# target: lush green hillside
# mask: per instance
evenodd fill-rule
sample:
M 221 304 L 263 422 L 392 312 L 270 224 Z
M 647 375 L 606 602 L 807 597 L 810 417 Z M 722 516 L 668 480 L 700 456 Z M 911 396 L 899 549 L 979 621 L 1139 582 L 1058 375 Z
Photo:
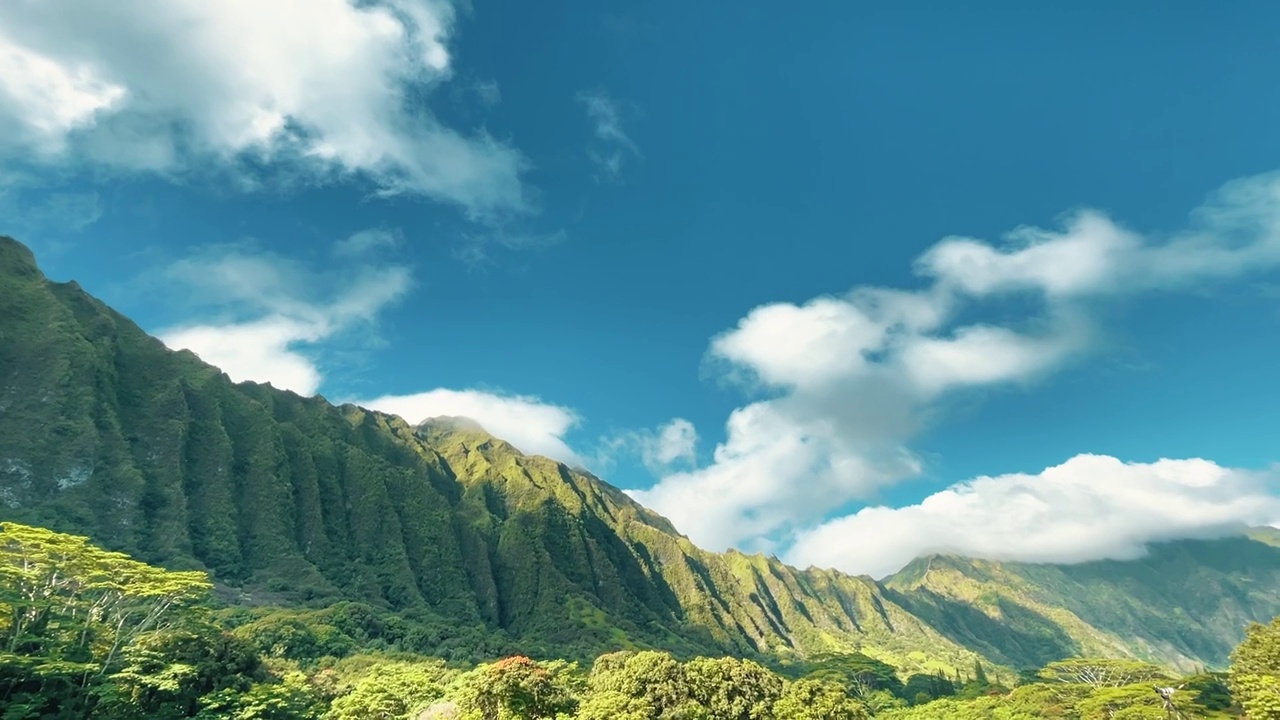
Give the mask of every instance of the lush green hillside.
M 110 547 L 168 567 L 209 570 L 225 598 L 244 604 L 324 604 L 341 598 L 358 599 L 437 622 L 437 627 L 468 626 L 497 636 L 491 654 L 509 638 L 531 653 L 585 655 L 618 648 L 656 646 L 680 652 L 788 653 L 865 648 L 887 659 L 928 666 L 969 667 L 976 658 L 883 598 L 876 583 L 827 572 L 799 572 L 770 559 L 702 552 L 662 519 L 599 479 L 544 458 L 528 456 L 472 427 L 447 420 L 413 428 L 401 419 L 250 383 L 238 385 L 188 352 L 172 352 L 73 284 L 47 283 L 25 246 L 3 239 L 0 255 L 0 517 L 65 531 L 81 532 Z
M 1259 530 L 1252 537 L 1180 541 L 1154 545 L 1147 557 L 1131 561 L 1104 561 L 1070 565 L 1000 563 L 936 556 L 919 559 L 885 582 L 886 594 L 955 640 L 997 661 L 1019 667 L 1035 666 L 1066 655 L 1114 655 L 1125 653 L 1189 670 L 1199 665 L 1223 666 L 1247 623 L 1280 614 L 1280 551 L 1263 541 L 1272 534 Z
M 168 568 L 208 570 L 220 598 L 239 606 L 325 607 L 343 599 L 366 602 L 415 625 L 415 651 L 480 658 L 517 650 L 535 655 L 585 657 L 613 649 L 657 647 L 683 655 L 721 653 L 787 658 L 858 650 L 909 671 L 968 671 L 980 656 L 1005 667 L 1026 667 L 1073 654 L 1136 655 L 1187 666 L 1197 661 L 1220 666 L 1248 620 L 1265 620 L 1278 611 L 1280 551 L 1260 541 L 1178 544 L 1146 561 L 1051 568 L 935 560 L 914 566 L 885 584 L 829 571 L 792 569 L 771 558 L 700 551 L 668 523 L 605 482 L 545 458 L 528 456 L 466 423 L 442 420 L 415 427 L 393 417 L 249 383 L 236 384 L 188 352 L 173 352 L 74 285 L 46 282 L 25 246 L 0 238 L 0 518 L 86 535 L 106 546 Z

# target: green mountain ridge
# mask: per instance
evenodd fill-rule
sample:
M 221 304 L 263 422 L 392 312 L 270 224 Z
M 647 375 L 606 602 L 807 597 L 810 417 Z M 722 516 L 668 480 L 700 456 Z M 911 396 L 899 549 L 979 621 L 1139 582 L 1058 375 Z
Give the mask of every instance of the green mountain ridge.
M 316 607 L 352 599 L 436 623 L 437 632 L 473 632 L 536 654 L 584 657 L 619 648 L 656 647 L 687 655 L 702 653 L 790 658 L 856 650 L 909 670 L 968 671 L 978 659 L 1009 668 L 1026 667 L 1078 653 L 1140 657 L 1174 665 L 1220 665 L 1248 622 L 1280 614 L 1280 551 L 1269 536 L 1164 544 L 1140 561 L 1060 567 L 943 558 L 922 559 L 882 583 L 829 570 L 792 568 L 771 557 L 702 551 L 664 519 L 597 477 L 543 457 L 527 456 L 463 418 L 436 418 L 415 427 L 396 417 L 252 383 L 236 383 L 189 352 L 174 352 L 75 285 L 47 282 L 25 245 L 0 237 L 0 518 L 89 536 L 103 545 L 170 568 L 208 570 L 228 602 Z
M 950 638 L 998 662 L 1020 666 L 1034 665 L 1070 646 L 1076 654 L 1102 656 L 1128 654 L 1190 671 L 1203 664 L 1221 666 L 1236 642 L 1240 628 L 1257 619 L 1280 614 L 1280 557 L 1268 541 L 1277 537 L 1273 529 L 1259 527 L 1246 536 L 1207 540 L 1190 540 L 1153 544 L 1145 557 L 1126 561 L 1098 561 L 1067 565 L 997 562 L 938 555 L 918 559 L 884 582 L 885 590 L 898 602 L 921 617 L 937 619 L 932 623 Z M 1023 635 L 1027 641 L 983 629 L 992 622 Z

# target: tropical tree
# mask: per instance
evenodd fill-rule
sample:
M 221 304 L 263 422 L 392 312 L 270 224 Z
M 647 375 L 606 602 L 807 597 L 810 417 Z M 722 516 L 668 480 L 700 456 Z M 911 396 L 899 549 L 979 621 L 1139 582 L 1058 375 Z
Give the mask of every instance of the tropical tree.
M 603 655 L 596 659 L 588 679 L 593 710 L 596 706 L 595 697 L 607 694 L 612 698 L 609 702 L 616 704 L 621 697 L 635 702 L 624 707 L 643 708 L 655 718 L 676 718 L 694 712 L 690 706 L 697 704 L 692 697 L 689 680 L 683 665 L 667 653 L 655 651 L 637 652 L 620 652 Z
M 903 690 L 902 682 L 898 677 L 896 668 L 889 664 L 860 653 L 818 655 L 806 665 L 805 678 L 823 680 L 836 683 L 848 688 L 850 693 L 856 697 L 866 698 L 878 691 L 887 691 L 894 695 L 901 695 Z
M 0 704 L 8 704 L 7 717 L 19 717 L 14 707 L 26 707 L 37 716 L 59 707 L 59 712 L 86 713 L 100 696 L 118 702 L 121 688 L 104 695 L 100 687 L 109 677 L 141 662 L 148 649 L 165 647 L 164 635 L 201 620 L 200 615 L 189 611 L 206 597 L 211 585 L 204 573 L 167 571 L 94 546 L 86 538 L 5 522 L 0 523 Z M 179 663 L 166 663 L 156 670 L 158 686 L 149 690 L 135 684 L 134 690 L 143 695 L 181 690 L 185 683 L 199 685 L 199 670 Z
M 1245 638 L 1232 654 L 1229 676 L 1229 683 L 1232 693 L 1250 720 L 1280 720 L 1280 616 L 1266 624 L 1254 624 L 1247 629 Z
M 940 698 L 954 695 L 956 690 L 953 682 L 944 676 L 933 674 L 913 674 L 907 680 L 903 687 L 902 694 L 908 701 L 914 704 L 923 704 Z
M 503 720 L 510 718 L 524 720 L 540 720 L 574 712 L 578 704 L 577 696 L 584 685 L 577 676 L 577 665 L 560 661 L 542 664 L 523 656 L 515 656 L 487 665 L 481 666 L 459 678 L 451 695 L 457 702 L 465 717 L 480 720 Z
M 1038 676 L 1043 681 L 1071 684 L 1083 684 L 1094 688 L 1123 686 L 1156 681 L 1168 681 L 1171 677 L 1167 670 L 1152 664 L 1135 660 L 1099 658 L 1073 658 L 1050 663 L 1040 670 Z
M 326 720 L 401 720 L 415 710 L 419 710 L 443 696 L 445 691 L 439 681 L 439 668 L 436 664 L 403 662 L 381 662 L 356 682 L 350 691 L 334 699 L 326 716 Z
M 869 717 L 865 708 L 858 702 L 848 696 L 844 688 L 837 684 L 820 680 L 802 679 L 787 684 L 773 706 L 773 714 L 775 718 L 790 720 L 862 720 Z
M 698 658 L 685 664 L 685 673 L 693 700 L 704 707 L 718 720 L 759 720 L 772 717 L 772 705 L 781 696 L 784 682 L 780 676 L 752 661 L 726 657 L 722 658 Z

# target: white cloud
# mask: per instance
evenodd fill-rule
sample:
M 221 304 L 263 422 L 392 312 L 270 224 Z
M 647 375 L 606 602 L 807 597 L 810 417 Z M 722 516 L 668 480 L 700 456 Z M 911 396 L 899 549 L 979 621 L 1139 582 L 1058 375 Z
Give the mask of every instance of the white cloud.
M 1163 460 L 1152 463 L 1126 463 L 1109 456 L 1080 455 L 1036 475 L 1018 474 L 976 478 L 931 495 L 918 504 L 902 508 L 870 507 L 801 533 L 786 557 L 792 563 L 830 567 L 880 578 L 896 571 L 915 557 L 931 553 L 948 553 L 995 560 L 1066 563 L 1108 558 L 1122 560 L 1143 556 L 1148 543 L 1181 538 L 1221 536 L 1280 519 L 1276 472 L 1255 472 L 1225 468 L 1203 459 Z
M 397 248 L 402 242 L 401 233 L 384 229 L 368 229 L 356 233 L 334 244 L 334 255 L 345 257 L 359 257 L 378 250 Z
M 1192 227 L 1162 242 L 1125 230 L 1097 211 L 1084 211 L 1070 217 L 1063 232 L 1024 227 L 1010 234 L 1007 248 L 997 248 L 970 238 L 947 238 L 921 257 L 916 268 L 922 275 L 936 278 L 939 284 L 976 296 L 1019 290 L 1038 291 L 1055 298 L 1062 298 L 1174 289 L 1204 280 L 1231 277 L 1253 269 L 1273 267 L 1280 263 L 1280 173 L 1271 173 L 1229 182 L 1192 213 Z
M 799 404 L 785 401 L 761 401 L 733 411 L 727 424 L 727 441 L 717 446 L 711 466 L 666 475 L 652 489 L 627 491 L 635 500 L 662 513 L 699 544 L 716 549 L 734 546 L 753 551 L 774 551 L 777 529 L 790 527 L 803 520 L 820 518 L 832 508 L 832 498 L 849 498 L 918 470 L 918 462 L 903 450 L 883 451 L 852 436 L 841 436 L 837 417 L 830 420 L 806 412 Z M 860 419 L 844 418 L 851 426 Z
M 65 148 L 66 135 L 72 130 L 92 125 L 97 114 L 119 104 L 126 94 L 125 87 L 102 80 L 93 66 L 83 63 L 65 66 L 45 56 L 14 44 L 0 35 L 0 95 L 5 105 L 16 106 L 21 112 L 4 125 L 15 140 L 24 139 L 34 142 L 37 150 L 43 153 L 57 153 Z
M 578 417 L 571 409 L 543 402 L 537 397 L 492 393 L 478 390 L 435 389 L 427 392 L 398 396 L 392 395 L 356 402 L 360 406 L 400 416 L 410 423 L 416 424 L 433 417 L 462 417 L 476 421 L 489 433 L 510 443 L 523 452 L 546 456 L 573 466 L 583 466 L 583 459 L 564 441 L 564 436 L 580 422 Z
M 217 308 L 218 320 L 185 323 L 159 331 L 156 335 L 170 348 L 190 350 L 227 373 L 234 380 L 264 382 L 305 395 L 315 394 L 324 378 L 312 355 L 320 344 L 360 324 L 371 322 L 384 307 L 402 297 L 411 285 L 409 269 L 399 265 L 347 264 L 339 276 L 314 273 L 285 258 L 224 245 L 172 264 L 164 271 L 164 280 L 177 286 L 198 305 Z
M 272 316 L 262 320 L 236 324 L 183 326 L 162 331 L 158 336 L 170 348 L 192 350 L 206 362 L 223 370 L 236 382 L 249 381 L 264 382 L 305 395 L 313 395 L 321 384 L 322 376 L 314 362 L 295 348 L 301 343 L 312 343 L 323 338 L 323 328 L 304 322 L 298 322 L 282 316 Z
M 649 471 L 656 474 L 666 473 L 677 467 L 694 467 L 697 461 L 697 446 L 699 439 L 695 425 L 687 419 L 676 417 L 654 429 L 630 430 L 601 439 L 593 463 L 596 467 L 607 468 L 613 465 L 619 455 L 637 456 Z
M 639 149 L 622 128 L 621 115 L 617 104 L 603 91 L 579 93 L 578 99 L 584 106 L 592 126 L 594 141 L 588 148 L 588 155 L 597 165 L 607 179 L 616 179 L 620 176 L 626 155 L 639 155 Z
M 519 176 L 524 164 L 518 152 L 483 134 L 465 136 L 441 124 L 416 98 L 451 76 L 448 42 L 456 14 L 447 0 L 222 0 L 216 3 L 199 0 L 46 0 L 0 4 L 0 152 L 38 162 L 94 161 L 111 167 L 176 172 L 205 159 L 233 164 L 247 157 L 323 173 L 352 173 L 367 177 L 388 193 L 418 193 L 459 205 L 474 217 L 492 217 L 526 208 Z
M 710 466 L 664 475 L 655 486 L 632 495 L 667 516 L 696 541 L 715 550 L 733 546 L 762 549 L 786 543 L 793 534 L 816 526 L 842 507 L 872 498 L 879 489 L 920 473 L 921 463 L 909 449 L 910 441 L 953 393 L 1028 383 L 1051 372 L 1095 347 L 1095 305 L 1104 298 L 1126 293 L 1171 291 L 1207 281 L 1273 269 L 1280 264 L 1280 173 L 1231 182 L 1192 215 L 1192 228 L 1167 238 L 1143 237 L 1090 210 L 1068 218 L 1062 231 L 1022 227 L 999 244 L 949 237 L 925 253 L 915 266 L 925 285 L 916 289 L 856 288 L 843 296 L 821 297 L 804 304 L 778 303 L 755 308 L 733 328 L 712 340 L 707 357 L 723 376 L 766 394 L 765 398 L 732 412 Z
M 682 462 L 693 464 L 696 460 L 696 449 L 698 438 L 695 426 L 691 421 L 683 418 L 674 418 L 659 428 L 655 437 L 645 444 L 643 453 L 645 461 L 650 464 L 666 466 Z

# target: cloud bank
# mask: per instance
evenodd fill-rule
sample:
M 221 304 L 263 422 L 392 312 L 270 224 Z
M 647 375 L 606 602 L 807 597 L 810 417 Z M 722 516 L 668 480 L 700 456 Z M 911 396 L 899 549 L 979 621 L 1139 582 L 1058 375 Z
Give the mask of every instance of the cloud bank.
M 900 508 L 871 507 L 800 533 L 787 556 L 793 563 L 837 568 L 880 578 L 897 570 L 914 558 L 935 551 L 996 560 L 1065 563 L 1102 559 L 1130 560 L 1145 555 L 1147 543 L 1191 537 L 1216 537 L 1239 532 L 1244 526 L 1269 524 L 1280 517 L 1276 471 L 1256 472 L 1225 468 L 1203 459 L 1162 460 L 1152 463 L 1125 463 L 1110 456 L 1080 455 L 1036 475 L 1018 474 L 976 478 L 931 495 L 918 504 Z
M 584 460 L 564 441 L 564 436 L 581 422 L 576 413 L 567 408 L 543 402 L 540 398 L 474 390 L 435 389 L 427 392 L 396 396 L 392 395 L 356 402 L 360 406 L 400 416 L 410 423 L 416 424 L 431 418 L 444 416 L 468 418 L 477 422 L 489 433 L 510 443 L 524 453 L 542 455 L 575 466 L 583 466 Z
M 417 98 L 451 76 L 448 42 L 456 17 L 448 0 L 218 0 L 121 0 L 110 2 L 91 0 L 20 1 L 0 3 L 0 156 L 48 166 L 87 163 L 97 168 L 178 173 L 206 163 L 282 167 L 318 178 L 353 174 L 371 181 L 382 193 L 413 193 L 455 204 L 474 218 L 493 218 L 527 209 L 519 176 L 525 164 L 518 152 L 481 132 L 468 135 L 444 126 Z
M 855 571 L 884 568 L 898 559 L 859 560 L 856 541 L 866 539 L 872 518 L 885 517 L 883 508 L 832 521 L 831 514 L 855 502 L 867 502 L 880 489 L 919 474 L 923 465 L 908 444 L 946 400 L 960 392 L 1031 383 L 1090 351 L 1095 345 L 1098 304 L 1118 295 L 1177 291 L 1280 266 L 1280 174 L 1268 174 L 1229 183 L 1193 212 L 1188 229 L 1165 237 L 1135 233 L 1094 210 L 1069 215 L 1059 229 L 1019 228 L 997 243 L 962 237 L 946 237 L 916 260 L 919 288 L 857 287 L 843 295 L 818 297 L 804 304 L 778 303 L 758 307 L 711 343 L 707 359 L 721 377 L 765 397 L 733 411 L 726 424 L 726 440 L 715 448 L 712 463 L 693 470 L 667 474 L 652 488 L 631 492 L 635 498 L 672 519 L 690 538 L 711 549 L 784 550 L 795 542 L 790 558 Z M 1022 536 L 998 532 L 999 525 L 973 523 L 997 544 Z M 982 549 L 973 542 L 961 547 L 954 534 L 934 537 L 963 552 Z M 1090 481 L 1106 485 L 1130 477 L 1100 473 Z M 1024 560 L 1050 555 L 1029 549 Z M 1076 459 L 1062 467 L 1077 469 L 1084 460 Z M 915 521 L 914 511 L 892 517 Z M 1079 494 L 1060 498 L 1066 502 L 1089 497 Z
M 650 473 L 657 475 L 665 474 L 676 468 L 694 467 L 697 462 L 697 449 L 699 438 L 695 425 L 685 418 L 675 417 L 655 428 L 650 428 L 620 432 L 601 438 L 598 442 L 596 453 L 592 460 L 592 466 L 600 470 L 607 470 L 613 467 L 620 457 L 629 456 L 638 459 Z
M 157 335 L 169 348 L 190 350 L 227 373 L 235 381 L 260 381 L 304 395 L 314 395 L 324 380 L 313 354 L 317 344 L 359 327 L 373 323 L 382 309 L 401 298 L 411 286 L 411 271 L 405 266 L 380 262 L 369 255 L 386 237 L 382 231 L 366 231 L 336 243 L 333 250 L 344 257 L 341 275 L 315 273 L 285 258 L 236 246 L 211 247 L 201 254 L 175 262 L 163 271 L 163 281 L 181 289 L 199 305 L 213 308 L 214 319 L 183 324 L 158 331 Z

